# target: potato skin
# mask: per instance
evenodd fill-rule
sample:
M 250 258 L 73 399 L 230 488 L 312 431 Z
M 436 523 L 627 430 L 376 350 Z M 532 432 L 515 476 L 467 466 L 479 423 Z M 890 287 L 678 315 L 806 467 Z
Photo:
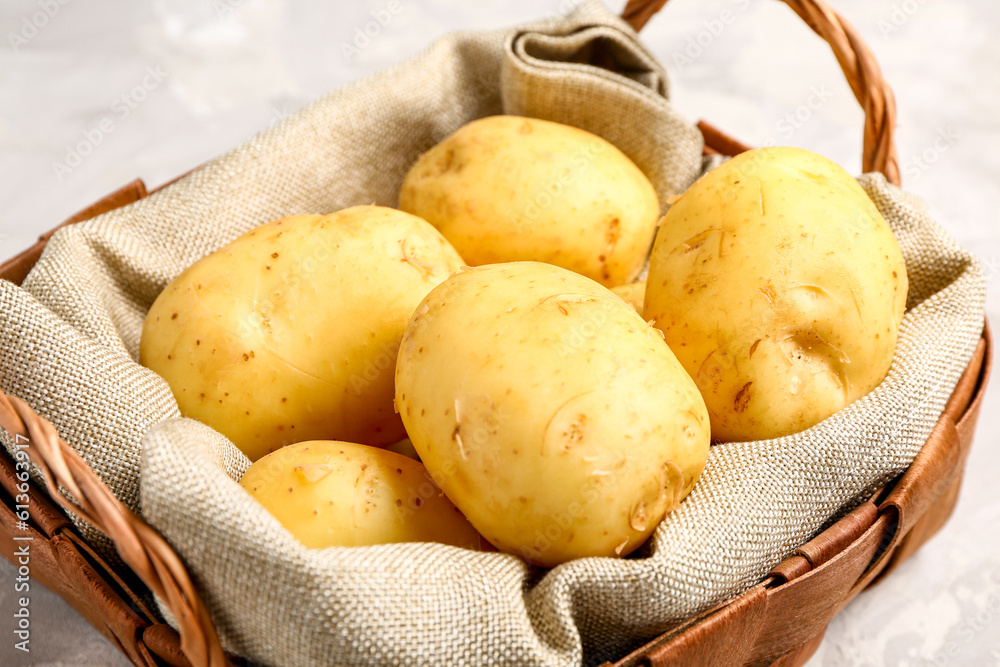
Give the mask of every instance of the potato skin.
M 638 282 L 630 283 L 612 288 L 611 291 L 618 296 L 635 310 L 638 314 L 642 315 L 643 311 L 646 281 L 640 281 Z
M 468 123 L 420 157 L 405 178 L 400 194 L 400 208 L 424 218 L 440 230 L 470 265 L 526 260 L 551 263 L 579 273 L 610 287 L 631 281 L 642 268 L 652 242 L 661 209 L 654 188 L 634 163 L 607 140 L 574 127 L 537 119 L 513 116 L 492 116 Z
M 365 445 L 334 441 L 308 441 L 287 446 L 260 459 L 249 468 L 240 481 L 241 485 L 307 547 L 360 546 L 401 542 L 437 542 L 479 550 L 481 537 L 437 487 L 423 465 L 402 455 Z
M 778 147 L 747 152 L 718 167 L 691 186 L 669 210 L 658 233 L 651 258 L 644 310 L 645 317 L 654 321 L 703 394 L 711 416 L 714 441 L 754 440 L 783 436 L 811 427 L 875 388 L 890 368 L 905 303 L 908 283 L 902 254 L 885 220 L 865 192 L 846 171 L 825 158 L 801 149 Z
M 517 262 L 463 270 L 432 290 L 411 318 L 400 349 L 396 372 L 397 403 L 414 447 L 443 490 L 492 545 L 546 567 L 584 556 L 625 556 L 644 542 L 662 518 L 693 488 L 709 453 L 708 413 L 696 388 L 656 331 L 620 299 L 595 282 L 561 268 L 534 262 Z
M 359 206 L 326 216 L 300 216 L 274 221 L 257 228 L 189 267 L 168 285 L 153 304 L 145 319 L 140 346 L 140 362 L 162 376 L 169 383 L 182 414 L 202 421 L 230 438 L 252 461 L 291 442 L 314 439 L 338 439 L 383 446 L 406 436 L 393 407 L 393 368 L 398 345 L 410 314 L 427 292 L 462 265 L 462 259 L 433 227 L 416 217 L 389 208 Z

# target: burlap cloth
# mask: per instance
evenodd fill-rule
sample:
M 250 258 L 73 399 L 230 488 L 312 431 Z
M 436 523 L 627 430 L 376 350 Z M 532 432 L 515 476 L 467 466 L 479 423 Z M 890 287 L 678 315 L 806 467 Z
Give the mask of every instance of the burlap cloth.
M 668 516 L 647 546 L 629 560 L 582 559 L 542 572 L 516 558 L 425 543 L 314 550 L 303 548 L 235 483 L 249 463 L 224 437 L 192 420 L 181 419 L 167 384 L 137 363 L 141 323 L 154 298 L 185 266 L 261 223 L 292 214 L 329 212 L 360 203 L 394 205 L 403 175 L 419 154 L 469 120 L 503 111 L 565 122 L 596 132 L 617 145 L 650 176 L 662 197 L 683 190 L 701 171 L 701 135 L 667 103 L 665 73 L 628 27 L 597 4 L 585 4 L 569 17 L 515 29 L 449 35 L 416 58 L 332 94 L 160 193 L 56 234 L 22 288 L 0 281 L 0 379 L 4 391 L 23 397 L 71 443 L 126 505 L 141 512 L 181 554 L 206 600 L 226 648 L 257 662 L 279 665 L 375 664 L 566 665 L 598 662 L 759 581 L 777 563 L 835 515 L 906 468 L 928 436 L 981 334 L 985 289 L 979 265 L 932 221 L 921 204 L 874 174 L 859 179 L 892 226 L 906 257 L 911 292 L 891 373 L 873 393 L 805 433 L 776 440 L 715 446 L 700 483 L 679 510 Z M 109 544 L 83 525 L 88 538 L 107 552 Z

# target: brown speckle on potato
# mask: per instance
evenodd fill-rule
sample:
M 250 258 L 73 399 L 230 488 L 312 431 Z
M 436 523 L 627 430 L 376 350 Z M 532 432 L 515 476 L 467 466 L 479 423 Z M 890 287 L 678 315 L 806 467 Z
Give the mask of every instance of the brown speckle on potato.
M 580 443 L 584 438 L 584 429 L 588 417 L 584 414 L 579 414 L 576 420 L 572 421 L 562 435 L 565 442 L 563 450 L 568 451 L 569 446 Z
M 753 383 L 751 382 L 747 382 L 736 395 L 734 402 L 734 409 L 736 413 L 741 413 L 746 410 L 749 401 L 751 396 L 750 392 L 750 388 Z

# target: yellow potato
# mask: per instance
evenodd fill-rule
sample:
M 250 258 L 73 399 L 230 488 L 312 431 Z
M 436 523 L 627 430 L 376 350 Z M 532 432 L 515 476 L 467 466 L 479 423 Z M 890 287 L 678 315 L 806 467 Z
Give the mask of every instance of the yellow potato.
M 628 304 L 633 307 L 638 314 L 642 315 L 646 285 L 646 281 L 641 281 L 614 287 L 611 291 L 617 295 Z
M 902 254 L 886 222 L 865 192 L 846 171 L 823 157 L 797 148 L 769 148 L 744 153 L 715 169 L 693 184 L 669 210 L 659 230 L 650 263 L 643 316 L 653 320 L 702 392 L 711 417 L 713 439 L 720 441 L 765 439 L 794 433 L 814 425 L 878 386 L 889 369 L 906 300 L 908 282 Z
M 384 449 L 419 461 L 419 456 L 413 446 L 409 438 L 405 438 L 402 440 L 385 446 Z
M 521 262 L 486 266 L 457 273 L 430 292 L 411 318 L 399 352 L 396 373 L 396 400 L 414 447 L 443 490 L 487 540 L 502 550 L 547 567 L 584 556 L 625 556 L 645 541 L 663 517 L 694 487 L 709 451 L 709 421 L 702 398 L 657 331 L 608 290 L 583 276 L 543 263 Z
M 205 423 L 228 436 L 252 461 L 291 442 L 313 439 L 339 439 L 384 446 L 406 436 L 393 407 L 393 371 L 397 348 L 408 318 L 423 296 L 463 264 L 460 257 L 435 229 L 419 218 L 389 208 L 359 206 L 326 216 L 298 216 L 267 223 L 190 266 L 163 290 L 146 316 L 141 339 L 140 361 L 168 381 L 182 413 Z
M 240 481 L 241 485 L 307 547 L 360 546 L 401 542 L 437 542 L 474 549 L 480 549 L 480 536 L 461 513 L 440 491 L 422 464 L 402 455 L 365 445 L 334 441 L 309 441 L 291 445 L 265 456 L 250 466 Z
M 630 159 L 606 140 L 577 128 L 543 120 L 512 116 L 493 116 L 470 122 L 420 157 L 407 175 L 400 193 L 400 208 L 424 218 L 439 229 L 471 266 L 521 260 L 547 262 L 578 272 L 610 287 L 631 281 L 642 268 L 652 242 L 660 210 L 654 187 Z

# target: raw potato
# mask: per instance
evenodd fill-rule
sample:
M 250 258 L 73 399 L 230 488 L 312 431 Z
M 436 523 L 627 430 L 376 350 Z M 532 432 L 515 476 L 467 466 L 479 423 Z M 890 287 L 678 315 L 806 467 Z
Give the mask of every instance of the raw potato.
M 612 288 L 611 291 L 621 298 L 628 304 L 633 307 L 638 314 L 642 315 L 646 285 L 645 280 L 640 282 L 630 283 Z
M 333 441 L 309 441 L 288 446 L 257 461 L 245 473 L 239 483 L 307 547 L 358 546 L 403 542 L 437 542 L 479 550 L 480 536 L 454 505 L 443 495 L 420 463 L 399 454 L 359 444 Z
M 470 265 L 526 260 L 546 262 L 575 271 L 610 287 L 631 281 L 642 268 L 651 246 L 661 207 L 651 183 L 629 158 L 606 140 L 577 128 L 543 120 L 512 116 L 493 116 L 468 123 L 420 157 L 407 175 L 400 193 L 400 208 L 424 218 L 438 228 Z
M 435 229 L 419 218 L 388 208 L 361 205 L 328 216 L 310 215 L 287 218 L 263 225 L 189 267 L 166 287 L 152 306 L 144 322 L 139 361 L 166 379 L 184 415 L 200 420 L 228 436 L 252 461 L 291 442 L 315 439 L 337 439 L 383 446 L 406 436 L 392 405 L 394 360 L 408 318 L 427 292 L 462 265 L 462 259 Z
M 419 456 L 413 446 L 409 438 L 405 438 L 402 440 L 385 446 L 384 449 L 419 461 Z
M 503 550 L 545 567 L 586 556 L 625 556 L 644 542 L 662 519 L 694 487 L 710 450 L 708 416 L 701 395 L 656 330 L 648 326 L 634 310 L 597 283 L 567 270 L 541 263 L 523 262 L 486 266 L 457 273 L 432 291 L 411 318 L 397 360 L 397 404 L 415 448 L 446 494 L 488 541 Z
M 865 192 L 846 171 L 823 157 L 797 148 L 770 148 L 747 152 L 720 166 L 692 185 L 668 212 L 659 230 L 650 263 L 644 313 L 664 332 L 666 340 L 701 389 L 711 416 L 713 440 L 721 441 L 766 439 L 794 433 L 814 425 L 875 388 L 889 370 L 906 301 L 908 281 L 902 254 L 886 222 Z

